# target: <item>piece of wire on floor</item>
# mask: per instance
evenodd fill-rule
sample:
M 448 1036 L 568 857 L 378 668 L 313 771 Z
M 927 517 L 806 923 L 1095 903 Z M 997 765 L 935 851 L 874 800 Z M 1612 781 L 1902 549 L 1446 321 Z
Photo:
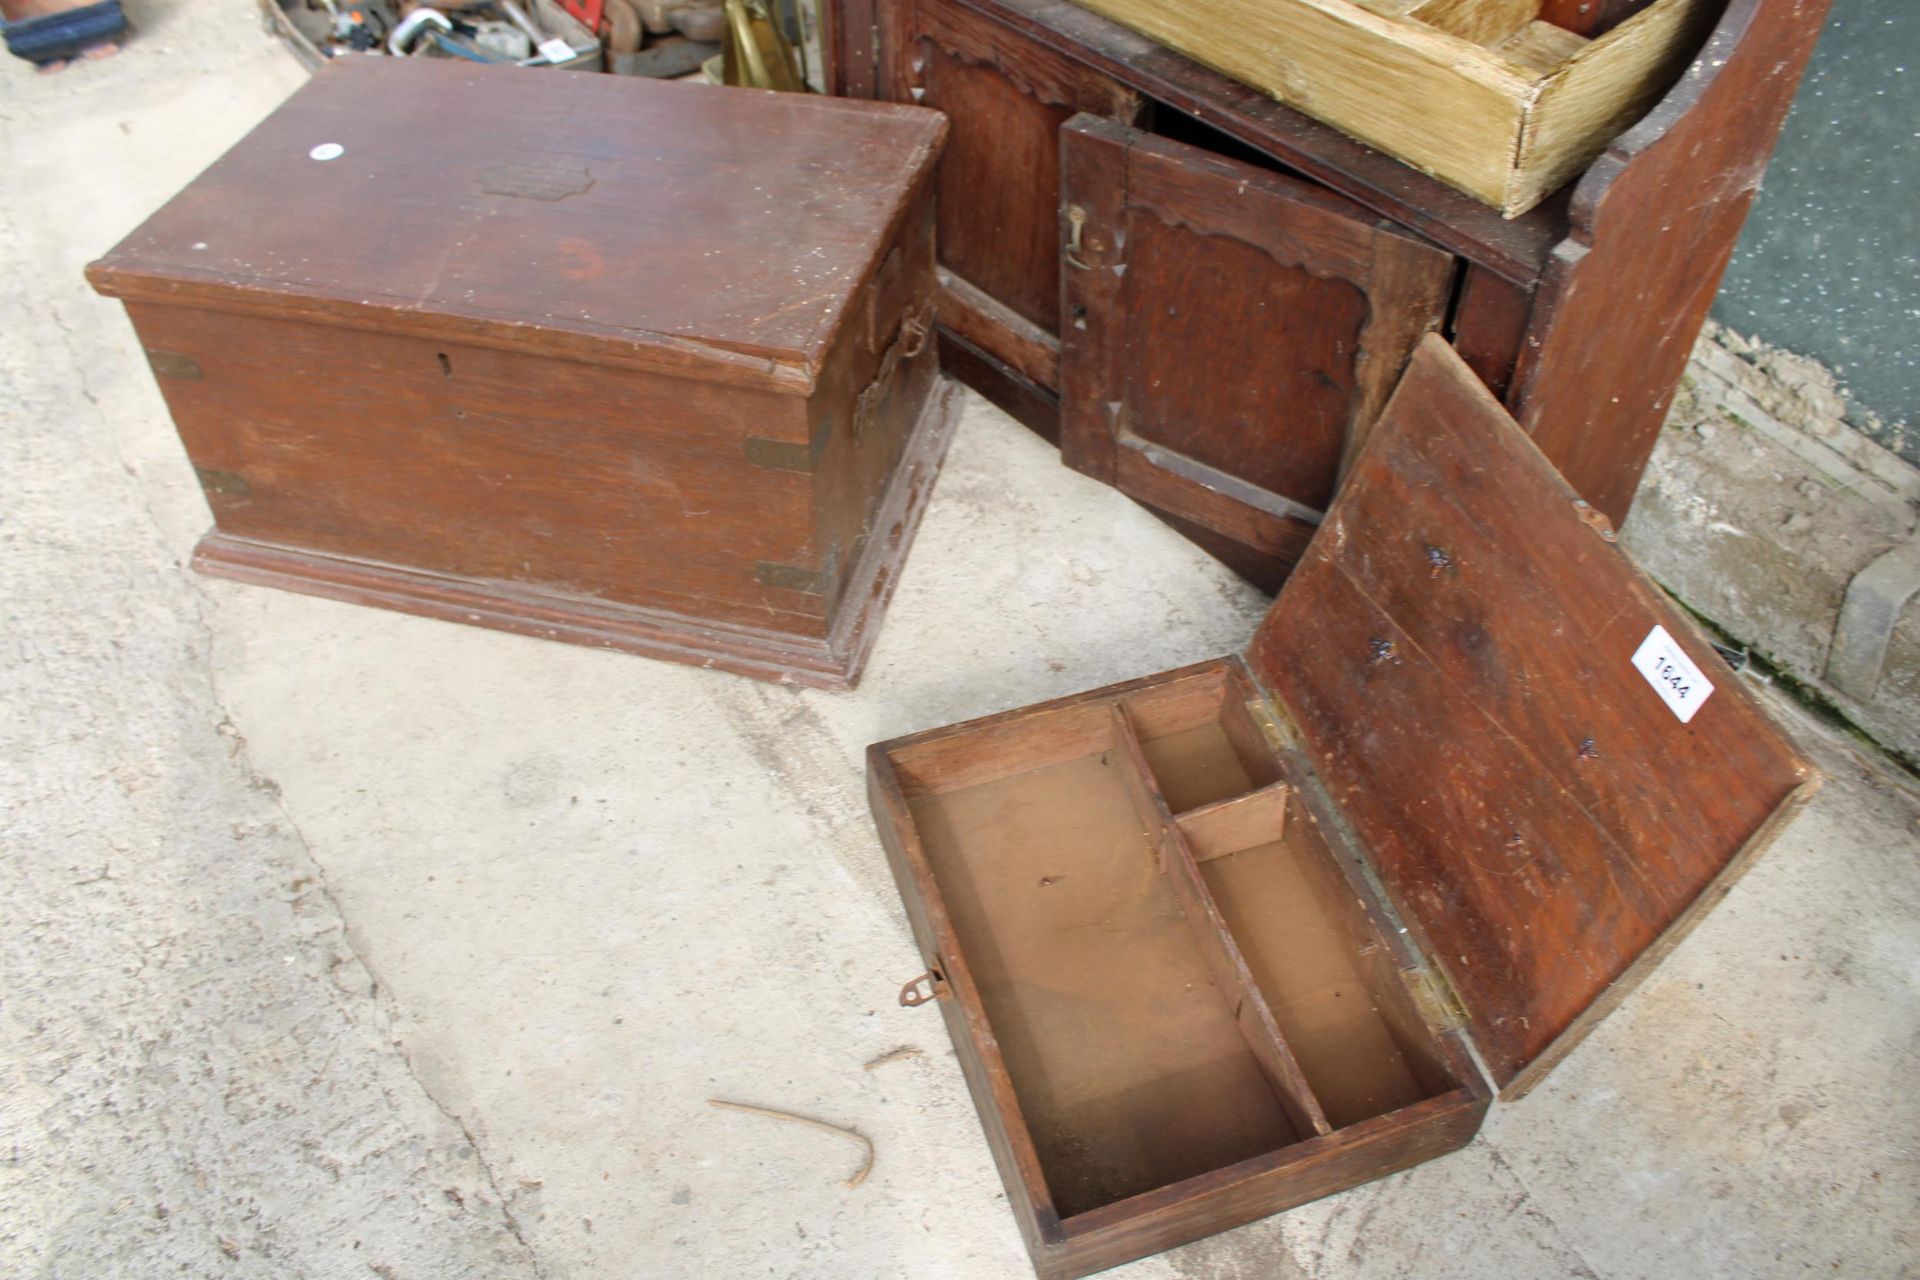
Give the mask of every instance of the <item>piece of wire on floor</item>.
M 709 1104 L 714 1107 L 800 1124 L 836 1134 L 861 1144 L 865 1151 L 865 1158 L 859 1169 L 841 1185 L 849 1189 L 858 1187 L 870 1174 L 875 1158 L 875 1149 L 870 1139 L 856 1131 L 806 1116 L 771 1108 L 720 1099 L 709 1099 Z

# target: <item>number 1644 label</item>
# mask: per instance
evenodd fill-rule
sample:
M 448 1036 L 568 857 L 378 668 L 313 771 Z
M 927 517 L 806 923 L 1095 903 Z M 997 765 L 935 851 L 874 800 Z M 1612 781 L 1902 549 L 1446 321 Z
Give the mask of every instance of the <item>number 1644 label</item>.
M 1714 686 L 1661 625 L 1655 625 L 1633 656 L 1632 663 L 1682 723 L 1689 722 L 1714 690 Z

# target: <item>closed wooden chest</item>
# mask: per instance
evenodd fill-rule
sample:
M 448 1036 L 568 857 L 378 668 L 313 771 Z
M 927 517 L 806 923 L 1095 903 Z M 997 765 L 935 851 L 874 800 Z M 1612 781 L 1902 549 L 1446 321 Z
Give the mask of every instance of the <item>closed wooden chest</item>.
M 98 291 L 124 300 L 215 516 L 194 563 L 210 573 L 443 618 L 826 687 L 849 687 L 856 679 L 950 436 L 956 402 L 928 339 L 934 299 L 932 173 L 946 130 L 928 109 L 609 77 L 562 77 L 428 60 L 339 59 L 87 272 Z
M 1818 781 L 1691 623 L 1625 560 L 1604 520 L 1572 493 L 1448 346 L 1431 336 L 1418 351 L 1340 497 L 1245 653 L 884 743 L 870 749 L 873 810 L 928 970 L 902 990 L 903 1004 L 939 1002 L 1037 1271 L 1052 1280 L 1089 1274 L 1365 1182 L 1465 1145 L 1493 1098 L 1524 1095 L 1716 904 Z

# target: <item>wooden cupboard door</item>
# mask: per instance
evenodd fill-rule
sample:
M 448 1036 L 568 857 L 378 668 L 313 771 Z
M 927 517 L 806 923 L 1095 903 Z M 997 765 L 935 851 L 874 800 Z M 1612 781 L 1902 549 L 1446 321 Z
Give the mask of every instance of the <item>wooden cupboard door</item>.
M 1062 129 L 1062 449 L 1065 462 L 1154 508 L 1246 577 L 1275 588 L 1300 555 L 1417 342 L 1444 321 L 1455 271 L 1453 257 L 1323 188 L 1105 120 L 1080 115 Z
M 1058 382 L 1060 129 L 1077 112 L 1131 123 L 1141 108 L 1133 91 L 992 21 L 957 0 L 909 0 L 891 7 L 881 30 L 892 51 L 890 97 L 944 111 L 951 130 L 939 172 L 937 236 L 942 273 L 941 321 L 946 327 L 1033 382 L 1052 390 Z

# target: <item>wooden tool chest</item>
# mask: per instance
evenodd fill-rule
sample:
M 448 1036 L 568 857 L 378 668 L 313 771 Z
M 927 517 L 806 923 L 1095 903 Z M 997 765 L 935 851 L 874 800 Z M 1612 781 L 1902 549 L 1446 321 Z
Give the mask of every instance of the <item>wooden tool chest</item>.
M 1307 69 L 1342 52 L 1281 14 L 1338 19 L 1388 49 L 1390 30 L 1487 21 L 1552 27 L 1561 43 L 1592 40 L 1570 63 L 1584 76 L 1597 61 L 1658 51 L 1650 84 L 1678 75 L 1671 89 L 1579 173 L 1549 164 L 1528 179 L 1546 198 L 1514 218 L 1248 84 L 1066 0 L 830 0 L 835 91 L 939 108 L 953 128 L 939 183 L 942 363 L 1061 447 L 1065 462 L 1127 491 L 1247 578 L 1274 588 L 1294 563 L 1380 405 L 1375 371 L 1428 329 L 1446 336 L 1579 492 L 1616 522 L 1624 518 L 1826 12 L 1828 0 L 1550 0 L 1489 5 L 1373 0 L 1267 0 L 1231 7 L 1143 0 L 1087 0 L 1092 9 L 1154 15 L 1231 41 L 1240 54 Z M 1353 92 L 1362 110 L 1404 93 L 1419 125 L 1436 125 L 1446 104 L 1408 90 L 1413 69 L 1369 64 Z M 1494 56 L 1462 36 L 1437 34 L 1446 73 Z M 1598 105 L 1575 78 L 1551 83 L 1572 90 L 1580 121 Z M 1461 128 L 1497 126 L 1493 111 L 1473 108 Z M 1314 92 L 1311 109 L 1358 128 Z M 1650 101 L 1634 96 L 1610 130 Z M 1223 7 L 1239 15 L 1239 27 L 1214 21 Z
M 958 398 L 939 376 L 933 325 L 933 171 L 947 128 L 939 115 L 919 108 L 597 76 L 553 76 L 441 60 L 338 59 L 87 273 L 100 292 L 124 299 L 216 519 L 194 559 L 207 572 L 432 616 L 810 684 L 846 688 L 856 679 L 948 442 Z
M 1651 970 L 1725 893 L 1819 781 L 1696 630 L 1622 555 L 1604 518 L 1576 497 L 1451 349 L 1433 336 L 1419 350 L 1317 537 L 1242 657 L 1229 657 L 873 746 L 869 754 L 872 807 L 928 971 L 903 989 L 902 1003 L 939 1002 L 1037 1271 L 1048 1279 L 1086 1275 L 1405 1168 L 1469 1142 L 1494 1094 L 1522 1096 Z

